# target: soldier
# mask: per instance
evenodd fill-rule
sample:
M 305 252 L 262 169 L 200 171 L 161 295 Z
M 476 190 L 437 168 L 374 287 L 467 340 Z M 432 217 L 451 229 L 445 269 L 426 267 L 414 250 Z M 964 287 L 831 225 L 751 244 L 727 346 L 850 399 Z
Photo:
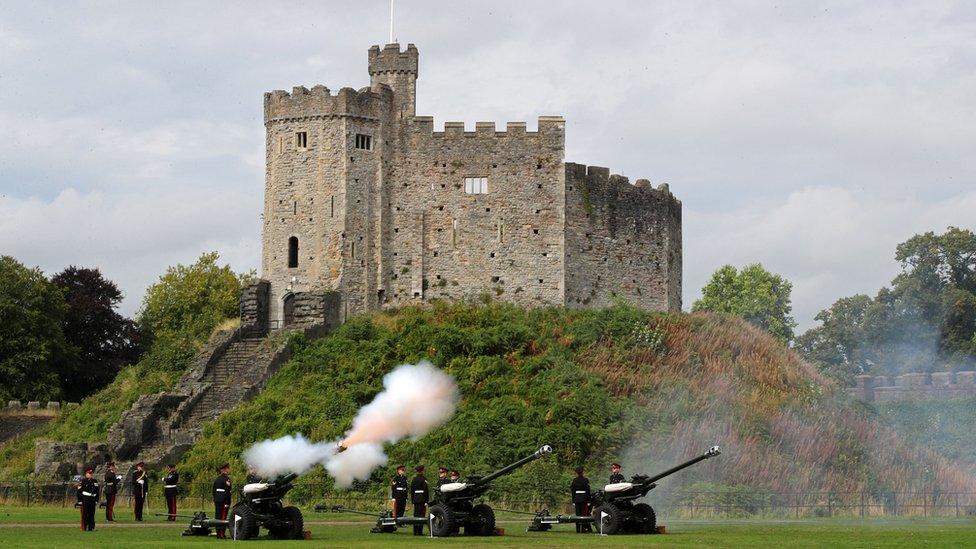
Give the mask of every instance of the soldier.
M 94 468 L 88 467 L 85 471 L 84 478 L 81 480 L 77 489 L 77 505 L 81 510 L 81 527 L 83 531 L 93 531 L 95 528 L 95 510 L 98 504 L 99 490 L 99 485 L 94 478 Z
M 168 514 L 167 521 L 176 521 L 177 506 L 176 502 L 178 493 L 178 489 L 179 475 L 174 464 L 168 464 L 169 471 L 164 480 L 164 494 L 166 499 L 169 516 Z
M 110 522 L 114 521 L 114 508 L 118 491 L 118 485 L 120 480 L 116 472 L 116 468 L 114 462 L 109 462 L 106 467 L 106 472 L 104 478 L 104 493 L 106 500 L 106 521 Z
M 231 491 L 232 487 L 229 472 L 230 468 L 228 463 L 224 463 L 219 467 L 220 474 L 215 480 L 213 484 L 213 499 L 215 507 L 215 518 L 226 521 L 229 510 L 231 499 Z M 222 539 L 226 539 L 224 527 L 216 527 L 217 538 Z
M 146 495 L 148 494 L 149 482 L 145 469 L 145 465 L 143 461 L 136 464 L 136 470 L 132 472 L 131 483 L 131 487 L 133 498 L 135 518 L 136 521 L 142 521 L 143 509 Z
M 613 463 L 611 467 L 612 471 L 609 481 L 610 484 L 625 482 L 625 478 L 621 473 L 621 465 L 617 463 Z
M 440 489 L 441 486 L 449 482 L 448 477 L 448 469 L 442 466 L 438 470 L 437 488 Z
M 406 503 L 408 494 L 408 482 L 405 473 L 405 465 L 398 465 L 396 469 L 396 474 L 391 483 L 391 499 L 394 504 L 394 517 L 399 517 L 404 516 Z
M 452 470 L 450 474 L 450 481 L 453 483 L 459 482 L 460 478 L 460 474 L 458 470 Z
M 417 474 L 413 479 L 410 486 L 411 496 L 411 500 L 414 505 L 413 517 L 426 517 L 426 507 L 429 500 L 429 490 L 428 483 L 424 475 L 424 465 L 418 465 L 415 469 Z M 413 532 L 415 536 L 423 535 L 423 524 L 415 524 L 413 527 Z
M 591 493 L 589 480 L 584 475 L 583 467 L 577 467 L 575 471 L 577 475 L 572 482 L 570 488 L 572 501 L 575 507 L 575 514 L 579 516 L 588 516 L 590 512 Z M 576 523 L 576 533 L 591 533 L 592 529 L 590 524 L 586 524 Z
M 262 478 L 258 475 L 255 467 L 249 466 L 247 471 L 246 480 L 246 484 L 258 483 L 262 482 Z

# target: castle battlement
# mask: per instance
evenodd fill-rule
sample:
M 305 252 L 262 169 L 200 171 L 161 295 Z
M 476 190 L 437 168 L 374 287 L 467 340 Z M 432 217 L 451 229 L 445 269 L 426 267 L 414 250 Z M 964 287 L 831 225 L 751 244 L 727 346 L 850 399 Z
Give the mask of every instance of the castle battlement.
M 444 123 L 444 131 L 439 132 L 434 130 L 434 118 L 430 116 L 418 116 L 413 118 L 411 126 L 414 133 L 418 135 L 426 135 L 437 138 L 496 138 L 549 136 L 562 133 L 565 129 L 565 119 L 560 116 L 538 116 L 538 131 L 527 131 L 527 122 L 507 122 L 505 131 L 498 131 L 494 121 L 476 122 L 474 131 L 467 131 L 463 121 L 448 121 Z
M 856 387 L 847 390 L 851 395 L 870 402 L 879 401 L 964 398 L 976 397 L 976 371 L 961 371 L 957 372 L 908 373 L 897 376 L 878 376 L 862 375 L 855 378 Z
M 613 191 L 639 199 L 643 197 L 651 197 L 674 202 L 677 206 L 682 203 L 670 191 L 668 184 L 663 183 L 654 188 L 647 179 L 639 179 L 632 185 L 628 177 L 617 174 L 611 174 L 609 168 L 597 166 L 591 166 L 569 162 L 565 162 L 567 180 L 583 181 L 587 182 L 587 190 L 600 189 L 607 191 Z
M 371 88 L 364 88 L 358 91 L 349 87 L 344 87 L 334 94 L 325 85 L 317 85 L 309 89 L 304 86 L 296 86 L 290 93 L 282 89 L 264 93 L 264 103 L 265 123 L 284 120 L 312 119 L 324 116 L 349 116 L 369 118 L 379 118 L 381 111 L 389 106 L 393 96 L 393 92 L 390 87 L 384 84 L 378 84 Z
M 415 45 L 411 43 L 406 45 L 406 50 L 401 51 L 399 44 L 385 44 L 382 49 L 377 45 L 372 46 L 368 52 L 368 69 L 371 76 L 379 74 L 390 73 L 418 75 L 419 53 Z

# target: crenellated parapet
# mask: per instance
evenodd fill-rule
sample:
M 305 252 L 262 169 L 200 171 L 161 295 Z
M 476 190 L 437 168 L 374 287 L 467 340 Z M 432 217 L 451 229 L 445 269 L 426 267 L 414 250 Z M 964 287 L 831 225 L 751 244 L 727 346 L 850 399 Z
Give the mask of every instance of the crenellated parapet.
M 372 46 L 368 51 L 368 69 L 371 76 L 390 73 L 405 74 L 411 74 L 416 77 L 418 73 L 419 61 L 419 52 L 415 45 L 411 43 L 406 46 L 406 50 L 401 51 L 399 44 L 394 43 L 385 45 L 382 49 L 377 45 Z
M 275 122 L 344 117 L 355 117 L 371 119 L 379 119 L 385 109 L 389 108 L 393 98 L 393 91 L 383 83 L 357 91 L 346 86 L 333 95 L 325 85 L 317 85 L 309 89 L 303 86 L 294 87 L 291 93 L 281 90 L 264 93 L 264 116 L 266 126 Z
M 608 168 L 597 166 L 589 166 L 577 163 L 565 162 L 567 182 L 571 181 L 585 184 L 581 191 L 591 195 L 595 192 L 622 200 L 644 200 L 651 199 L 666 202 L 680 209 L 681 202 L 670 191 L 669 186 L 665 183 L 660 184 L 656 188 L 652 187 L 647 179 L 639 179 L 632 185 L 628 177 L 616 174 L 611 174 Z
M 976 397 L 976 371 L 961 371 L 958 372 L 908 373 L 897 376 L 877 376 L 863 375 L 855 377 L 855 386 L 847 391 L 854 397 L 870 402 L 880 402 L 906 400 L 937 400 Z
M 565 132 L 565 119 L 561 116 L 538 116 L 538 131 L 527 131 L 527 122 L 508 122 L 504 131 L 499 131 L 494 121 L 476 122 L 474 131 L 467 131 L 464 122 L 458 121 L 449 121 L 444 123 L 444 131 L 434 131 L 434 118 L 429 116 L 417 116 L 412 119 L 411 130 L 415 135 L 447 139 L 477 139 L 514 138 L 533 138 L 559 136 Z

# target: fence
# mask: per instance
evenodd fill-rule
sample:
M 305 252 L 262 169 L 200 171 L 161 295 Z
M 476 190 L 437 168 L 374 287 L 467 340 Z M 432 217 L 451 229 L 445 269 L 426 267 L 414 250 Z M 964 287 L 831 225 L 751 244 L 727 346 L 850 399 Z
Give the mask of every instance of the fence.
M 650 493 L 650 502 L 674 518 L 746 518 L 750 517 L 793 518 L 846 517 L 851 518 L 920 516 L 929 517 L 976 517 L 976 492 L 944 492 L 937 490 L 926 492 L 804 492 L 788 493 L 730 488 L 726 490 L 676 491 L 659 495 Z M 26 480 L 0 483 L 0 506 L 49 506 L 72 507 L 76 500 L 76 484 L 69 482 L 47 483 Z M 299 482 L 286 499 L 292 504 L 308 508 L 315 504 L 338 505 L 368 511 L 378 511 L 386 508 L 388 502 L 382 497 L 352 492 L 335 495 L 326 493 L 326 484 L 318 482 Z M 532 512 L 547 509 L 554 513 L 571 513 L 573 508 L 568 499 L 554 500 L 496 498 L 490 501 L 496 508 Z M 182 484 L 178 507 L 182 509 L 209 509 L 212 505 L 209 481 Z M 151 486 L 147 504 L 149 509 L 166 509 L 160 482 Z M 124 485 L 115 504 L 120 508 L 132 506 L 132 495 Z

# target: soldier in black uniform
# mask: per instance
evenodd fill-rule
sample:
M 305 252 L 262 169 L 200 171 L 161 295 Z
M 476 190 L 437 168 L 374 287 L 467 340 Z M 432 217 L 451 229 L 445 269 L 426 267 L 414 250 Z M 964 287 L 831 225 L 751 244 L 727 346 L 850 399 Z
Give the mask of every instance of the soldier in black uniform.
M 460 474 L 458 470 L 452 470 L 450 474 L 450 481 L 451 483 L 455 483 L 459 482 L 460 478 Z
M 613 463 L 611 467 L 612 471 L 609 481 L 610 484 L 625 482 L 625 477 L 621 473 L 621 465 L 617 463 Z
M 449 482 L 448 477 L 448 469 L 442 466 L 438 469 L 438 474 L 437 487 L 438 489 L 443 485 Z
M 148 494 L 149 482 L 145 469 L 145 465 L 142 461 L 136 464 L 136 470 L 132 472 L 131 485 L 133 498 L 135 519 L 137 521 L 142 521 L 143 509 L 146 495 Z
M 424 465 L 418 465 L 415 469 L 417 474 L 413 479 L 410 486 L 411 500 L 414 505 L 413 517 L 426 517 L 427 514 L 426 507 L 429 500 L 429 490 L 428 483 L 424 475 Z M 423 524 L 415 524 L 413 527 L 413 532 L 415 536 L 423 535 Z
M 405 465 L 399 465 L 396 469 L 396 474 L 391 483 L 391 498 L 394 504 L 394 517 L 400 517 L 404 516 L 408 492 L 408 481 L 405 475 Z
M 83 531 L 93 531 L 95 528 L 95 511 L 98 504 L 99 490 L 99 485 L 94 478 L 94 468 L 88 467 L 85 471 L 84 477 L 81 481 L 77 489 L 77 505 L 81 510 L 81 527 Z
M 114 509 L 120 480 L 115 471 L 115 466 L 114 462 L 108 462 L 104 479 L 104 493 L 106 500 L 106 521 L 114 521 Z
M 579 516 L 588 516 L 590 513 L 591 493 L 589 480 L 584 475 L 584 471 L 582 467 L 577 467 L 575 471 L 577 475 L 572 482 L 570 488 L 572 501 L 575 507 L 575 514 Z M 576 523 L 576 533 L 591 533 L 592 529 L 590 524 L 586 524 Z
M 262 482 L 262 478 L 258 475 L 256 469 L 252 466 L 248 468 L 246 479 L 246 484 L 258 483 Z
M 215 507 L 215 518 L 226 521 L 229 510 L 231 499 L 231 480 L 229 476 L 229 472 L 230 468 L 228 463 L 225 463 L 219 467 L 220 474 L 215 480 L 213 484 L 213 499 Z M 216 531 L 218 538 L 225 539 L 225 527 L 217 527 Z
M 177 506 L 177 502 L 179 475 L 174 464 L 168 464 L 169 471 L 164 480 L 164 494 L 167 502 L 168 514 L 167 520 L 176 522 Z

